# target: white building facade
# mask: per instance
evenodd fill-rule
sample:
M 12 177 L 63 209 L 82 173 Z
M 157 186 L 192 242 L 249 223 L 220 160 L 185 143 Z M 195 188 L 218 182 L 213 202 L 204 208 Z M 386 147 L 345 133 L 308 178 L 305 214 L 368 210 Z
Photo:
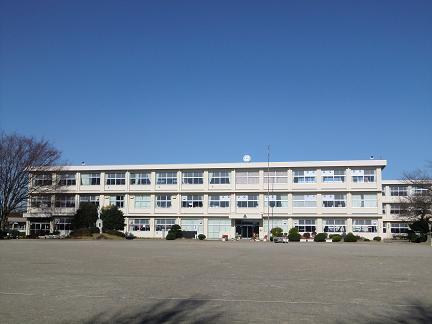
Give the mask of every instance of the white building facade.
M 47 190 L 31 196 L 25 216 L 27 220 L 27 234 L 39 231 L 59 231 L 63 234 L 70 232 L 72 219 L 81 202 L 89 202 L 101 206 L 116 205 L 125 215 L 125 231 L 144 238 L 164 238 L 173 224 L 179 224 L 183 230 L 194 231 L 211 239 L 219 239 L 223 236 L 248 238 L 255 234 L 263 239 L 273 227 L 281 227 L 286 234 L 290 228 L 297 227 L 301 233 L 309 232 L 346 233 L 350 232 L 370 239 L 376 236 L 391 237 L 397 220 L 391 208 L 394 199 L 391 195 L 391 188 L 399 183 L 382 181 L 382 171 L 387 162 L 383 160 L 358 160 L 354 161 L 340 161 L 245 163 L 187 164 L 93 166 L 66 166 L 61 168 L 61 172 L 39 172 L 33 176 L 33 183 L 39 186 L 56 184 L 55 190 Z

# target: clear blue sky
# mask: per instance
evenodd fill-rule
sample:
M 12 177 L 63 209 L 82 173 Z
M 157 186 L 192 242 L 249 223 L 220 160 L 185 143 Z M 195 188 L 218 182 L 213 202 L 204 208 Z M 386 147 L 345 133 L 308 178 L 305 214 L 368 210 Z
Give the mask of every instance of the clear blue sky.
M 266 144 L 270 142 L 273 161 L 367 159 L 371 155 L 389 160 L 385 178 L 398 178 L 403 171 L 425 166 L 432 157 L 432 1 L 249 1 L 46 1 L 0 0 L 1 48 L 0 60 L 0 127 L 7 132 L 15 131 L 49 139 L 60 149 L 67 163 L 108 164 L 203 162 L 238 162 L 244 153 L 250 153 L 255 161 L 266 161 Z

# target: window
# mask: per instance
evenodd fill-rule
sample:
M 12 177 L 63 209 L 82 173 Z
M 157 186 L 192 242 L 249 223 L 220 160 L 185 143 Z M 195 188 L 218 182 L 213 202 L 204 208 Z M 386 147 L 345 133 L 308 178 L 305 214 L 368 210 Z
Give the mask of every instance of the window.
M 99 206 L 99 200 L 100 196 L 98 195 L 80 195 L 80 203 L 91 203 L 97 206 Z
M 222 235 L 230 235 L 231 231 L 231 219 L 217 218 L 209 218 L 208 221 L 208 237 L 211 239 L 218 239 L 222 238 Z
M 343 219 L 324 219 L 324 232 L 335 233 L 346 232 L 346 221 Z
M 203 172 L 201 171 L 189 171 L 185 172 L 182 172 L 182 184 L 203 184 Z
M 325 194 L 327 195 L 322 195 L 322 206 L 327 208 L 334 207 L 346 207 L 346 195 L 344 194 Z
M 155 230 L 158 231 L 169 231 L 174 224 L 175 226 L 175 219 L 155 219 Z
M 157 195 L 156 198 L 156 207 L 161 208 L 170 208 L 172 205 L 171 200 L 171 196 L 169 195 Z
M 182 198 L 182 208 L 198 208 L 203 207 L 203 196 L 201 195 L 183 195 Z
M 156 180 L 157 184 L 177 184 L 177 172 L 158 172 L 156 175 Z
M 408 191 L 406 186 L 391 186 L 390 189 L 390 195 L 393 196 L 406 196 L 408 195 Z
M 136 195 L 134 201 L 134 208 L 137 209 L 147 209 L 151 207 L 151 199 L 150 195 Z
M 58 184 L 61 186 L 69 186 L 76 185 L 75 174 L 60 174 L 59 176 L 59 180 Z
M 390 204 L 390 214 L 395 214 L 397 215 L 401 213 L 401 208 L 400 204 Z
M 214 172 L 209 172 L 209 178 L 210 184 L 230 184 L 230 172 L 228 171 L 212 171 Z
M 327 183 L 341 183 L 345 182 L 345 170 L 341 169 L 337 170 L 322 170 L 321 172 L 322 178 L 322 182 Z
M 38 175 L 34 175 L 33 184 L 35 186 L 47 186 L 52 185 L 52 175 L 50 174 L 36 174 Z
M 296 221 L 294 221 L 295 226 L 298 230 L 300 232 L 315 232 L 316 228 L 314 219 L 300 219 Z
M 125 173 L 107 173 L 107 177 L 106 182 L 107 185 L 125 185 Z
M 354 219 L 353 222 L 353 232 L 377 232 L 377 222 L 376 220 L 364 219 Z
M 60 231 L 67 231 L 72 230 L 72 218 L 56 218 L 54 221 L 54 225 L 55 230 Z
M 352 194 L 352 207 L 357 208 L 364 208 L 362 207 L 368 208 L 372 208 L 377 207 L 377 198 L 376 194 Z
M 412 191 L 412 195 L 422 196 L 427 195 L 429 190 L 431 190 L 430 188 L 414 187 L 413 187 L 411 191 Z
M 238 195 L 237 198 L 237 207 L 242 208 L 254 208 L 258 207 L 258 195 Z
M 129 220 L 129 231 L 150 231 L 150 228 L 149 219 L 133 219 Z
M 119 208 L 123 208 L 124 206 L 124 195 L 117 195 L 115 196 L 111 196 L 109 197 L 109 201 L 110 205 L 113 205 L 118 207 Z
M 184 231 L 196 231 L 196 234 L 201 234 L 204 232 L 203 229 L 203 220 L 201 219 L 184 219 L 184 217 L 181 221 L 181 229 Z
M 273 208 L 287 208 L 288 206 L 288 195 L 286 194 L 274 194 L 269 196 L 267 195 L 264 196 L 265 203 L 265 207 L 268 207 L 268 201 L 270 200 L 270 207 Z
M 257 171 L 237 171 L 236 174 L 236 183 L 239 184 L 258 184 L 259 182 L 259 172 Z
M 410 229 L 408 224 L 406 223 L 391 223 L 391 233 L 396 234 L 407 234 Z
M 50 223 L 48 222 L 32 222 L 30 225 L 30 233 L 33 234 L 45 235 L 50 233 Z
M 62 195 L 60 196 L 56 196 L 55 199 L 55 207 L 62 208 L 74 208 L 75 206 L 75 196 L 73 195 Z
M 317 205 L 317 199 L 316 195 L 293 195 L 293 207 L 316 207 Z
M 388 204 L 382 204 L 382 213 L 385 214 L 386 214 L 386 205 Z
M 386 188 L 384 185 L 382 188 L 382 196 L 385 196 L 386 194 Z
M 315 183 L 316 181 L 316 176 L 315 178 L 316 172 L 315 170 L 294 170 L 293 173 L 293 182 L 296 183 Z
M 209 198 L 209 207 L 212 208 L 228 208 L 230 204 L 230 196 L 228 195 L 210 195 Z
M 272 170 L 268 171 L 264 171 L 264 182 L 265 184 L 269 183 L 273 184 L 278 183 L 288 183 L 288 171 L 286 170 Z
M 375 170 L 373 169 L 359 170 L 361 169 L 353 169 L 352 172 L 352 178 L 353 182 L 358 183 L 371 182 L 375 182 Z
M 81 174 L 81 185 L 87 186 L 94 185 L 100 185 L 100 174 L 98 173 L 89 173 L 85 174 Z
M 51 207 L 51 197 L 49 196 L 32 196 L 31 199 L 31 207 L 36 208 L 42 208 Z
M 133 185 L 150 185 L 151 183 L 150 177 L 150 173 L 131 173 L 130 176 L 130 184 Z

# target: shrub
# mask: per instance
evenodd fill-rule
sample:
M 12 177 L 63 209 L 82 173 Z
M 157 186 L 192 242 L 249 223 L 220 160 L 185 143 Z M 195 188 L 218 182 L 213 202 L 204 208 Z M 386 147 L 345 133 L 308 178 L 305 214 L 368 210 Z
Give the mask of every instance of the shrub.
M 363 241 L 368 242 L 371 240 L 367 238 L 362 238 Z
M 104 229 L 113 230 L 123 230 L 125 225 L 124 220 L 123 212 L 119 210 L 117 206 L 112 205 L 107 207 L 102 208 L 101 214 L 101 218 L 103 221 L 103 227 Z
M 325 242 L 327 238 L 327 233 L 319 233 L 315 235 L 314 240 L 316 242 Z
M 199 234 L 198 237 L 199 240 L 205 240 L 206 238 L 207 237 L 203 234 Z
M 342 236 L 338 234 L 332 234 L 331 236 L 332 242 L 340 242 L 342 240 Z
M 90 227 L 89 229 L 92 234 L 99 234 L 100 232 L 99 228 L 95 227 Z
M 72 220 L 72 227 L 75 231 L 77 229 L 88 228 L 94 226 L 98 217 L 97 214 L 97 206 L 91 203 L 81 203 L 75 215 Z
M 276 227 L 271 229 L 271 233 L 273 237 L 281 237 L 283 233 L 283 229 L 279 227 Z
M 379 236 L 377 236 L 372 239 L 375 241 L 379 241 L 377 242 L 381 241 L 381 237 Z
M 289 230 L 288 238 L 290 242 L 291 241 L 296 242 L 300 241 L 301 237 L 301 236 L 296 228 L 293 228 Z
M 311 236 L 311 234 L 307 232 L 303 234 L 303 238 L 305 239 L 309 239 Z
M 174 233 L 176 238 L 180 238 L 183 237 L 183 232 L 182 234 L 181 226 L 177 224 L 174 224 L 169 231 L 170 232 Z
M 352 233 L 351 232 L 347 234 L 344 239 L 344 242 L 357 242 L 358 238 Z
M 126 233 L 125 236 L 125 238 L 129 240 L 132 240 L 136 237 L 131 233 Z
M 87 228 L 80 228 L 82 229 L 77 229 L 73 231 L 69 234 L 69 236 L 74 237 L 93 236 L 92 235 L 91 231 Z
M 125 233 L 115 230 L 106 229 L 106 231 L 104 228 L 103 233 L 104 233 L 120 237 L 124 237 L 126 236 Z
M 175 240 L 177 238 L 175 233 L 170 230 L 167 235 L 166 238 L 166 240 Z

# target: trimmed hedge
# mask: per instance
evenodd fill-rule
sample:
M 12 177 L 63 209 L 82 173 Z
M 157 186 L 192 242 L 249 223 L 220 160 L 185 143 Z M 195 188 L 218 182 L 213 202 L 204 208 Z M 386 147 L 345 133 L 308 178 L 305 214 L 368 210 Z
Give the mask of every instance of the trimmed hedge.
M 175 240 L 177 238 L 175 233 L 171 231 L 169 231 L 166 237 L 166 240 Z
M 325 242 L 327 238 L 327 233 L 319 233 L 315 235 L 314 240 L 316 242 Z
M 344 242 L 357 242 L 358 238 L 352 233 L 351 232 L 347 234 L 344 239 Z
M 207 237 L 203 234 L 199 234 L 198 237 L 199 240 L 205 240 L 206 238 Z
M 381 241 L 381 237 L 379 236 L 377 236 L 372 239 L 375 241 L 379 241 L 377 242 Z
M 124 237 L 126 236 L 125 233 L 115 230 L 107 229 L 108 230 L 103 230 L 103 234 L 104 233 L 120 237 Z
M 301 238 L 301 236 L 297 229 L 295 228 L 291 228 L 289 231 L 288 237 L 289 241 L 294 242 L 299 242 Z
M 332 235 L 331 236 L 332 242 L 340 242 L 342 240 L 342 236 L 338 234 L 334 234 Z

